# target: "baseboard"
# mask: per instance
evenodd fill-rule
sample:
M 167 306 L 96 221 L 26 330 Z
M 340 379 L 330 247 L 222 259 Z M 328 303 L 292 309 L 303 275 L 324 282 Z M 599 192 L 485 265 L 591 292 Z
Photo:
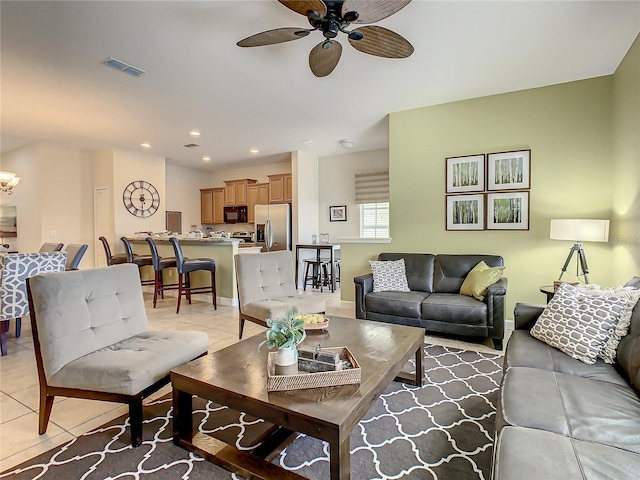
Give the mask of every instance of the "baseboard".
M 340 308 L 342 309 L 353 308 L 355 312 L 355 301 L 346 301 L 340 300 Z

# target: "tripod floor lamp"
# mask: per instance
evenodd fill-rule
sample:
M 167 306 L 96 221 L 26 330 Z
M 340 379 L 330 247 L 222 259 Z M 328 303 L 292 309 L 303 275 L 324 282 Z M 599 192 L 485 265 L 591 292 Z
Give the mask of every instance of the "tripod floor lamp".
M 584 250 L 581 242 L 585 241 L 594 242 L 608 242 L 609 230 L 609 220 L 595 219 L 551 219 L 550 239 L 557 240 L 565 240 L 574 241 L 574 245 L 570 249 L 569 254 L 565 262 L 558 280 L 561 280 L 569 265 L 574 254 L 578 254 L 577 263 L 577 276 L 583 275 L 585 283 L 589 283 L 588 277 L 589 271 Z

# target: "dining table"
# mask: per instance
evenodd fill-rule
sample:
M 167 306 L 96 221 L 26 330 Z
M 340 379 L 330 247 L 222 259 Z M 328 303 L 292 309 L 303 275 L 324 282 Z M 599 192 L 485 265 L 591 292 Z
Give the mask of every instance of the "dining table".
M 316 252 L 316 260 L 320 260 L 322 251 L 329 251 L 330 255 L 330 271 L 332 292 L 336 290 L 335 262 L 337 258 L 336 255 L 340 250 L 340 243 L 305 243 L 303 244 L 296 244 L 296 262 L 295 266 L 296 270 L 296 286 L 300 285 L 299 284 L 300 270 L 299 272 L 300 252 L 303 250 L 312 250 Z

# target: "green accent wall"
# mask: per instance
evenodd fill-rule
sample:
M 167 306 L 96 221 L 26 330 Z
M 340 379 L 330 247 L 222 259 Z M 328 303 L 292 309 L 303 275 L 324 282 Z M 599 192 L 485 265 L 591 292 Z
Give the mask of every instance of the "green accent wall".
M 614 75 L 613 96 L 613 138 L 614 166 L 613 216 L 610 238 L 613 250 L 613 264 L 616 280 L 628 278 L 634 275 L 640 275 L 640 35 L 634 43 Z
M 544 303 L 546 298 L 539 290 L 540 286 L 551 284 L 559 275 L 572 243 L 549 239 L 550 219 L 555 218 L 611 218 L 610 243 L 584 243 L 592 283 L 615 285 L 624 283 L 634 275 L 640 275 L 640 39 L 636 39 L 614 75 L 433 106 L 390 114 L 390 146 L 389 151 L 391 244 L 342 243 L 342 300 L 354 301 L 353 276 L 370 272 L 367 261 L 376 257 L 379 252 L 474 253 L 498 254 L 504 256 L 509 283 L 506 317 L 512 319 L 515 302 Z M 531 148 L 530 231 L 445 231 L 445 157 L 517 150 Z M 575 256 L 569 271 L 576 273 Z M 563 279 L 573 281 L 575 277 L 567 274 Z

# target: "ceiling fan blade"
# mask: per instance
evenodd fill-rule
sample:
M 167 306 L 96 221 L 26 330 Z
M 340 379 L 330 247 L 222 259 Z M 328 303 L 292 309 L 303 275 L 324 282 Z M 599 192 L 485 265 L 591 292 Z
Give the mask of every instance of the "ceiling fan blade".
M 311 70 L 316 77 L 323 77 L 329 75 L 336 67 L 340 59 L 342 51 L 342 47 L 339 42 L 332 40 L 324 40 L 312 49 L 309 56 L 309 65 Z
M 361 52 L 376 56 L 388 58 L 405 58 L 411 55 L 415 48 L 402 36 L 392 31 L 380 26 L 365 26 L 354 30 L 354 32 L 360 32 L 364 37 L 359 40 L 348 39 L 352 46 Z
M 303 28 L 289 27 L 285 27 L 266 31 L 252 35 L 238 42 L 237 45 L 241 47 L 250 47 L 270 45 L 299 39 L 309 35 L 309 30 Z
M 322 0 L 277 0 L 282 4 L 288 8 L 302 15 L 307 16 L 307 12 L 310 10 L 318 12 L 323 18 L 327 12 L 327 8 Z
M 345 0 L 341 11 L 343 16 L 348 12 L 356 11 L 359 15 L 358 19 L 352 22 L 357 24 L 366 23 L 374 23 L 394 14 L 409 4 L 411 0 L 396 0 L 392 1 L 384 0 Z

